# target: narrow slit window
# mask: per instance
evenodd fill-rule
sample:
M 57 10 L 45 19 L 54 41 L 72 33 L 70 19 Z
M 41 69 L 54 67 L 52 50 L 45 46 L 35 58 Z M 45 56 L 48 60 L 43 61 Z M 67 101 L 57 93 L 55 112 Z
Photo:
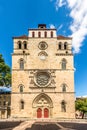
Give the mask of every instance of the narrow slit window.
M 21 101 L 20 106 L 21 109 L 24 109 L 24 101 Z
M 51 31 L 51 38 L 53 38 L 53 31 Z
M 66 112 L 66 105 L 65 101 L 62 101 L 61 104 L 61 110 L 62 112 Z
M 46 39 L 47 35 L 47 32 L 44 32 L 44 36 Z
M 24 92 L 23 91 L 23 86 L 20 86 L 20 93 Z
M 67 48 L 67 43 L 65 41 L 64 46 L 64 50 L 68 49 Z
M 64 83 L 62 86 L 62 92 L 66 92 L 66 85 Z
M 62 70 L 66 70 L 66 60 L 64 58 L 62 61 L 61 67 L 62 65 Z
M 24 70 L 24 60 L 22 58 L 20 61 L 20 70 Z
M 32 32 L 32 36 L 34 39 L 35 35 L 35 32 Z
M 22 49 L 22 45 L 21 41 L 18 41 L 18 49 Z
M 41 35 L 41 32 L 38 32 L 38 36 L 40 39 Z
M 62 48 L 62 43 L 60 41 L 59 45 L 58 49 L 59 48 L 60 51 Z

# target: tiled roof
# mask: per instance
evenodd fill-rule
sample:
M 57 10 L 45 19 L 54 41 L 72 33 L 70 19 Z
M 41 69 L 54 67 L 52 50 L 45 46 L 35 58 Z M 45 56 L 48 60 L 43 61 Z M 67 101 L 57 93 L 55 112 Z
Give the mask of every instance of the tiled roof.
M 58 34 L 57 39 L 73 39 L 71 37 L 67 37 L 60 35 L 59 36 Z
M 13 37 L 13 39 L 28 39 L 28 36 L 24 35 L 16 37 Z

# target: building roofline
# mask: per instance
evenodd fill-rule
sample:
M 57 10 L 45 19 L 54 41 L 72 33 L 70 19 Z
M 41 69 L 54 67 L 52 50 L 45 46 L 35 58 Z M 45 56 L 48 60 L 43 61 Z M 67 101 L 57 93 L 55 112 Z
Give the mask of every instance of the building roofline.
M 58 34 L 57 39 L 72 39 L 72 37 L 67 37 L 60 35 L 59 36 Z
M 23 36 L 15 36 L 11 38 L 16 39 L 25 39 L 32 38 L 25 35 L 21 35 Z M 67 40 L 72 39 L 72 37 L 67 37 L 60 35 L 56 36 L 58 37 L 54 37 L 57 38 L 59 40 L 63 39 L 62 40 L 68 39 Z M 39 37 L 35 37 L 33 38 L 37 38 Z M 40 37 L 43 38 L 45 37 Z M 49 38 L 51 37 L 46 37 Z
M 24 35 L 20 36 L 17 36 L 11 38 L 13 39 L 28 39 L 28 36 Z
M 27 30 L 58 30 L 54 28 L 55 29 L 51 29 L 43 28 L 37 28 L 33 29 L 35 28 L 31 28 Z

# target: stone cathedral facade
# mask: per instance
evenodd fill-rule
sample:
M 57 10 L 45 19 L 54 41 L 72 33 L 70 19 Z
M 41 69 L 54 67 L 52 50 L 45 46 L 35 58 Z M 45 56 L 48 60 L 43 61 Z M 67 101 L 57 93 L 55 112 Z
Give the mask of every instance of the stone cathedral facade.
M 37 119 L 38 118 L 74 118 L 75 116 L 75 108 L 74 87 L 74 65 L 73 61 L 72 44 L 72 38 L 61 36 L 57 36 L 56 29 L 51 29 L 47 28 L 45 24 L 40 24 L 39 23 L 38 28 L 28 30 L 29 35 L 28 36 L 24 35 L 19 37 L 13 37 L 14 47 L 13 53 L 12 56 L 12 85 L 11 106 L 11 117 L 16 117 L 18 118 L 25 117 Z

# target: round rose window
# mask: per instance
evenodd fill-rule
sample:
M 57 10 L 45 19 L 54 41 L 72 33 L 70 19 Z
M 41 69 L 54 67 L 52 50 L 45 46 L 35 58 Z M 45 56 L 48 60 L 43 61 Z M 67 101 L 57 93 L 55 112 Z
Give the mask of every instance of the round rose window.
M 48 46 L 46 42 L 43 41 L 39 43 L 39 49 L 43 50 L 47 49 Z
M 44 87 L 44 86 L 48 85 L 50 78 L 49 74 L 46 72 L 38 72 L 36 75 L 36 81 L 39 86 Z

